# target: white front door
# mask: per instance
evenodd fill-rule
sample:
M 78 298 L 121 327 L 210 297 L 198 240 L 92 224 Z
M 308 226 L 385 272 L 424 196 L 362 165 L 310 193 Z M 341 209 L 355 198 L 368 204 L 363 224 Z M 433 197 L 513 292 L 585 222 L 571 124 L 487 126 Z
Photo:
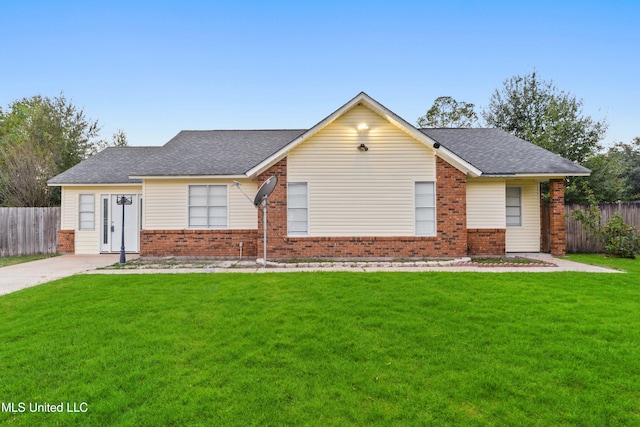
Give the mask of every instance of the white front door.
M 139 252 L 140 218 L 140 199 L 138 194 L 123 194 L 119 195 L 103 195 L 101 198 L 101 213 L 102 217 L 101 238 L 101 252 L 120 252 L 121 248 L 123 232 L 123 206 L 124 206 L 124 242 L 126 252 Z M 118 205 L 117 201 L 120 196 L 124 196 L 131 199 L 132 204 L 128 205 Z

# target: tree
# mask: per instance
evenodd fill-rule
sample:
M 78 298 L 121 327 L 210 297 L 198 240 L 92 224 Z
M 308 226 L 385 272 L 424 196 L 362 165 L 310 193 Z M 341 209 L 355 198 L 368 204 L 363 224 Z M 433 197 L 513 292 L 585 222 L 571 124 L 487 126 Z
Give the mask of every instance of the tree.
M 0 144 L 0 198 L 4 205 L 25 207 L 38 206 L 52 206 L 51 199 L 54 191 L 46 185 L 47 180 L 54 175 L 55 166 L 52 157 L 48 152 L 27 141 L 20 144 Z
M 610 151 L 596 154 L 583 162 L 583 165 L 592 171 L 590 177 L 577 177 L 572 179 L 566 189 L 565 195 L 565 199 L 571 202 L 578 203 L 588 203 L 587 188 L 598 202 L 616 202 L 624 199 L 628 189 L 628 185 L 624 176 L 624 167 L 618 155 Z
M 474 104 L 465 102 L 459 102 L 449 96 L 443 96 L 436 98 L 432 106 L 423 117 L 418 118 L 417 123 L 419 127 L 452 127 L 467 128 L 472 127 L 478 122 L 478 117 L 474 110 Z
M 569 159 L 581 163 L 598 152 L 600 148 L 599 142 L 605 137 L 607 125 L 604 120 L 596 121 L 582 112 L 582 101 L 569 93 L 558 90 L 552 82 L 540 81 L 535 70 L 529 75 L 512 77 L 504 81 L 502 90 L 495 90 L 491 97 L 489 104 L 482 114 L 488 125 L 497 127 Z
M 101 140 L 97 142 L 96 147 L 97 151 L 101 151 L 103 149 L 107 147 L 123 147 L 128 146 L 128 142 L 126 134 L 123 129 L 119 129 L 113 133 L 110 141 L 105 140 Z
M 618 142 L 610 149 L 608 154 L 615 160 L 621 169 L 620 176 L 624 181 L 627 189 L 621 199 L 626 200 L 640 200 L 640 137 L 635 137 L 631 143 L 626 143 Z
M 59 203 L 59 189 L 47 187 L 46 181 L 57 174 L 66 170 L 95 153 L 109 143 L 98 140 L 100 128 L 97 121 L 86 117 L 83 110 L 76 107 L 62 95 L 52 98 L 36 96 L 15 101 L 5 110 L 0 110 L 0 205 L 21 206 L 52 206 Z M 121 136 L 113 138 L 113 142 L 122 141 L 126 144 L 126 136 L 120 130 Z

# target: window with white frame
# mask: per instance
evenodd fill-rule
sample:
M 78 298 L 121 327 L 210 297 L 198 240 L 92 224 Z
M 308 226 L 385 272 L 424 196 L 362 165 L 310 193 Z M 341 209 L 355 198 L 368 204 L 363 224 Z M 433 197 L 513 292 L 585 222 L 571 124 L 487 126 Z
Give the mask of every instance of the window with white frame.
M 506 226 L 522 226 L 522 187 L 514 187 L 506 186 Z
M 227 229 L 228 225 L 228 208 L 227 185 L 189 185 L 189 228 Z
M 78 230 L 95 230 L 95 194 L 80 194 L 78 208 L 79 206 L 79 225 Z
M 435 187 L 434 182 L 415 182 L 415 234 L 421 236 L 436 236 L 435 206 Z
M 288 230 L 288 234 L 294 236 L 308 235 L 308 187 L 306 182 L 288 182 L 288 198 L 287 202 L 288 212 L 288 219 L 287 224 Z

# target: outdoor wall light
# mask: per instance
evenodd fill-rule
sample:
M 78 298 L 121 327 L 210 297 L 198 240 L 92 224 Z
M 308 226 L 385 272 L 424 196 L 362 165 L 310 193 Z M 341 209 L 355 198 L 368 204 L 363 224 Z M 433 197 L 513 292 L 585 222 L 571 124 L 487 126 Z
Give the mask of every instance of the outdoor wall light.
M 367 132 L 369 128 L 367 124 L 365 123 L 359 123 L 357 127 L 358 132 Z
M 367 152 L 369 148 L 363 143 L 358 147 L 359 150 L 365 152 L 366 150 Z

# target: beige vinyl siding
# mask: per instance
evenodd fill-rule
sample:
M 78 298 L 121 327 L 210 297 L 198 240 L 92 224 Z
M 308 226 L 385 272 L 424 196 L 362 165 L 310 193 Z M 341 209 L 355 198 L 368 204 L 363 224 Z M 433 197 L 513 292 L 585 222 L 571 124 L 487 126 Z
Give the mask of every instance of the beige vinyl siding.
M 101 198 L 100 196 L 104 194 L 139 194 L 143 191 L 140 185 L 134 186 L 68 186 L 62 188 L 62 208 L 61 229 L 68 230 L 75 230 L 75 254 L 100 254 L 100 222 L 102 217 L 100 208 Z M 94 218 L 95 222 L 94 230 L 79 230 L 79 194 L 94 194 L 95 212 Z
M 232 180 L 198 179 L 146 179 L 145 184 L 143 218 L 143 229 L 152 230 L 176 230 L 188 228 L 188 186 L 201 184 L 216 185 L 228 185 L 228 219 L 229 229 L 257 229 L 257 211 L 251 202 L 233 185 Z M 242 184 L 242 189 L 251 197 L 258 191 L 256 182 L 248 180 L 239 180 Z
M 539 186 L 538 182 L 534 181 L 506 180 L 506 186 L 522 187 L 522 226 L 507 227 L 506 232 L 506 252 L 540 252 L 540 199 Z
M 414 190 L 416 181 L 435 181 L 435 159 L 434 150 L 411 137 L 371 110 L 363 106 L 356 106 L 289 153 L 287 164 L 288 168 L 288 182 L 308 182 L 309 206 L 309 236 L 406 236 L 415 235 L 414 207 Z M 368 131 L 358 133 L 357 126 L 362 123 L 367 123 Z M 361 151 L 357 148 L 364 143 L 369 151 Z
M 505 228 L 506 224 L 505 183 L 504 179 L 469 179 L 467 182 L 467 228 Z
M 73 191 L 69 188 L 63 187 L 61 191 L 61 229 L 66 230 L 76 230 L 77 213 L 78 193 Z

